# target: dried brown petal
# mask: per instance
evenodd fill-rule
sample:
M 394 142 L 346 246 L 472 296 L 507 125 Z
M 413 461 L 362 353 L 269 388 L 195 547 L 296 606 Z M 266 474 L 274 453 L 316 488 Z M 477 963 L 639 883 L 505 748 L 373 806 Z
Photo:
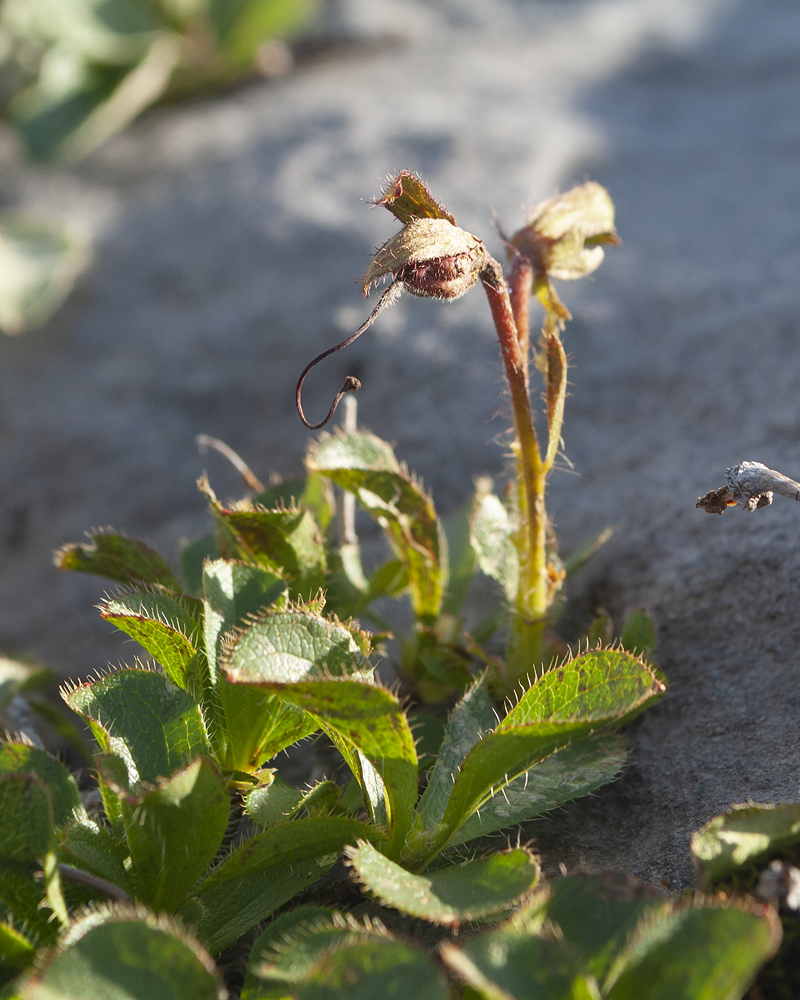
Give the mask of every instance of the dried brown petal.
M 377 251 L 364 278 L 363 291 L 366 296 L 372 283 L 388 274 L 413 294 L 425 297 L 452 299 L 459 297 L 475 284 L 486 260 L 486 252 L 482 241 L 444 219 L 414 219 Z

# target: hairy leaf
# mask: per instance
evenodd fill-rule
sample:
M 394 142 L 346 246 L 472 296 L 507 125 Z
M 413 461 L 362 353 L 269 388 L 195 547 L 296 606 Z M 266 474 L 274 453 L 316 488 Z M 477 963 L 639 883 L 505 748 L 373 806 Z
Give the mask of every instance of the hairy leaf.
M 179 687 L 186 688 L 190 681 L 199 679 L 199 623 L 187 609 L 186 604 L 167 594 L 149 593 L 122 594 L 104 601 L 101 606 L 101 616 L 138 641 L 163 667 L 168 677 Z
M 62 862 L 88 871 L 118 886 L 126 892 L 129 896 L 133 895 L 129 872 L 125 862 L 128 856 L 127 845 L 117 844 L 105 827 L 85 816 L 61 832 L 59 851 L 59 855 Z
M 470 539 L 481 571 L 502 584 L 508 602 L 515 601 L 519 582 L 519 554 L 512 540 L 514 528 L 506 508 L 499 498 L 493 493 L 479 493 L 476 497 L 470 524 Z
M 109 1000 L 151 1000 L 168 997 L 172 1000 L 223 1000 L 227 995 L 210 958 L 188 934 L 151 916 L 143 916 L 124 907 L 116 909 L 106 908 L 86 915 L 72 927 L 60 950 L 51 955 L 44 967 L 23 989 L 23 1000 L 86 1000 L 91 997 Z
M 141 669 L 124 669 L 92 682 L 85 683 L 62 692 L 66 703 L 88 722 L 103 752 L 114 754 L 125 762 L 131 787 L 135 788 L 142 782 L 156 784 L 159 778 L 168 776 L 197 758 L 208 753 L 208 742 L 200 708 L 186 693 L 161 674 Z
M 421 620 L 433 618 L 440 612 L 447 577 L 446 542 L 431 499 L 419 484 L 397 460 L 389 444 L 368 433 L 347 434 L 340 432 L 335 435 L 322 435 L 309 451 L 307 465 L 310 470 L 324 474 L 340 487 L 354 494 L 359 502 L 381 526 L 394 550 L 408 572 L 411 601 L 415 613 Z
M 122 583 L 135 585 L 143 583 L 162 585 L 168 589 L 180 592 L 181 588 L 171 571 L 160 555 L 142 542 L 116 534 L 95 534 L 86 544 L 72 543 L 59 550 L 54 556 L 58 569 L 81 571 L 108 578 Z
M 375 837 L 375 832 L 361 823 L 347 818 L 314 816 L 274 826 L 246 841 L 201 882 L 197 895 L 204 910 L 197 927 L 197 934 L 213 954 L 223 950 L 258 923 L 262 921 L 328 871 L 345 845 L 355 843 L 358 838 Z
M 435 201 L 424 182 L 412 173 L 403 170 L 396 177 L 386 180 L 381 197 L 375 204 L 385 207 L 400 221 L 405 224 L 415 219 L 430 218 L 445 219 L 455 226 L 455 219 Z
M 84 810 L 75 780 L 64 765 L 44 750 L 24 743 L 9 742 L 0 746 L 0 775 L 9 774 L 32 774 L 37 776 L 47 788 L 53 810 L 53 824 L 57 828 L 71 822 L 75 813 L 84 814 Z
M 758 805 L 752 803 L 733 806 L 723 814 L 713 818 L 692 836 L 691 846 L 692 852 L 701 869 L 704 881 L 708 884 L 714 884 L 744 864 L 767 858 L 771 854 L 797 844 L 800 840 L 800 803 Z
M 447 926 L 456 926 L 507 910 L 535 885 L 540 875 L 539 866 L 529 852 L 521 848 L 496 853 L 484 858 L 445 868 L 424 876 L 410 873 L 368 844 L 362 843 L 355 849 L 347 849 L 346 854 L 362 885 L 383 903 L 409 915 Z

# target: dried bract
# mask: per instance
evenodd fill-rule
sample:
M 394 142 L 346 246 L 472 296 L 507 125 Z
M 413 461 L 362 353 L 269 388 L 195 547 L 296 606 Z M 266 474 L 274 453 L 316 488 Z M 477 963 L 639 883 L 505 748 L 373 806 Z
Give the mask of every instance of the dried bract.
M 747 461 L 726 470 L 726 485 L 708 493 L 698 499 L 696 507 L 711 513 L 722 514 L 727 507 L 741 504 L 746 510 L 751 511 L 771 505 L 774 492 L 800 502 L 800 484 L 779 472 L 770 469 L 761 463 Z

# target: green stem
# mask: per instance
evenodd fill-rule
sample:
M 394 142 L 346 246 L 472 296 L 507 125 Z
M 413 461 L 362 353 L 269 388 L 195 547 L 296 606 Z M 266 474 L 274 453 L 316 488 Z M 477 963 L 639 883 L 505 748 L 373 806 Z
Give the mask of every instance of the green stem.
M 546 527 L 545 490 L 547 471 L 541 457 L 530 404 L 527 380 L 527 369 L 520 342 L 528 346 L 524 331 L 518 331 L 508 289 L 499 264 L 489 256 L 481 278 L 488 298 L 499 340 L 511 397 L 515 429 L 515 440 L 512 447 L 515 455 L 520 528 L 520 578 L 514 620 L 506 664 L 506 681 L 509 693 L 541 663 L 544 651 L 544 636 L 549 599 L 546 553 Z M 516 284 L 524 279 L 525 271 L 520 267 Z M 515 289 L 515 302 L 520 303 L 519 289 Z

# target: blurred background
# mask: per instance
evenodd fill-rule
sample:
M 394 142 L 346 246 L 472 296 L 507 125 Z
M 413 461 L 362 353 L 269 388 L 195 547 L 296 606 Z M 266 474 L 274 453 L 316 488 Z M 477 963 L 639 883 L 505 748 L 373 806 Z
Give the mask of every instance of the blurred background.
M 622 241 L 591 280 L 560 289 L 575 318 L 565 337 L 572 363 L 564 448 L 575 470 L 554 475 L 549 500 L 565 553 L 612 523 L 615 537 L 578 580 L 578 598 L 619 618 L 630 607 L 648 605 L 659 626 L 658 660 L 673 685 L 665 701 L 632 730 L 633 758 L 625 777 L 590 803 L 566 809 L 538 835 L 545 851 L 570 830 L 569 862 L 616 864 L 678 884 L 689 880 L 688 833 L 732 801 L 797 798 L 800 779 L 796 681 L 800 612 L 800 508 L 779 499 L 771 509 L 712 518 L 694 508 L 696 496 L 722 484 L 725 467 L 750 458 L 800 478 L 800 366 L 796 357 L 800 308 L 800 7 L 790 0 L 253 0 L 3 0 L 0 9 L 0 421 L 0 654 L 31 655 L 61 676 L 80 676 L 134 654 L 97 615 L 98 580 L 55 571 L 51 551 L 104 524 L 147 541 L 175 561 L 178 544 L 209 527 L 195 479 L 206 468 L 221 498 L 242 493 L 234 473 L 218 455 L 197 453 L 198 432 L 222 438 L 263 478 L 300 473 L 309 435 L 293 411 L 295 378 L 312 357 L 356 329 L 368 312 L 358 284 L 373 251 L 397 229 L 389 214 L 369 207 L 387 173 L 416 170 L 463 227 L 503 254 L 496 226 L 513 231 L 538 201 L 585 179 L 597 180 L 611 191 Z M 307 413 L 322 416 L 345 373 L 360 377 L 359 424 L 394 442 L 397 454 L 422 476 L 444 514 L 466 501 L 476 474 L 503 475 L 508 414 L 488 308 L 477 289 L 454 304 L 402 299 L 353 348 L 317 368 L 305 387 Z

